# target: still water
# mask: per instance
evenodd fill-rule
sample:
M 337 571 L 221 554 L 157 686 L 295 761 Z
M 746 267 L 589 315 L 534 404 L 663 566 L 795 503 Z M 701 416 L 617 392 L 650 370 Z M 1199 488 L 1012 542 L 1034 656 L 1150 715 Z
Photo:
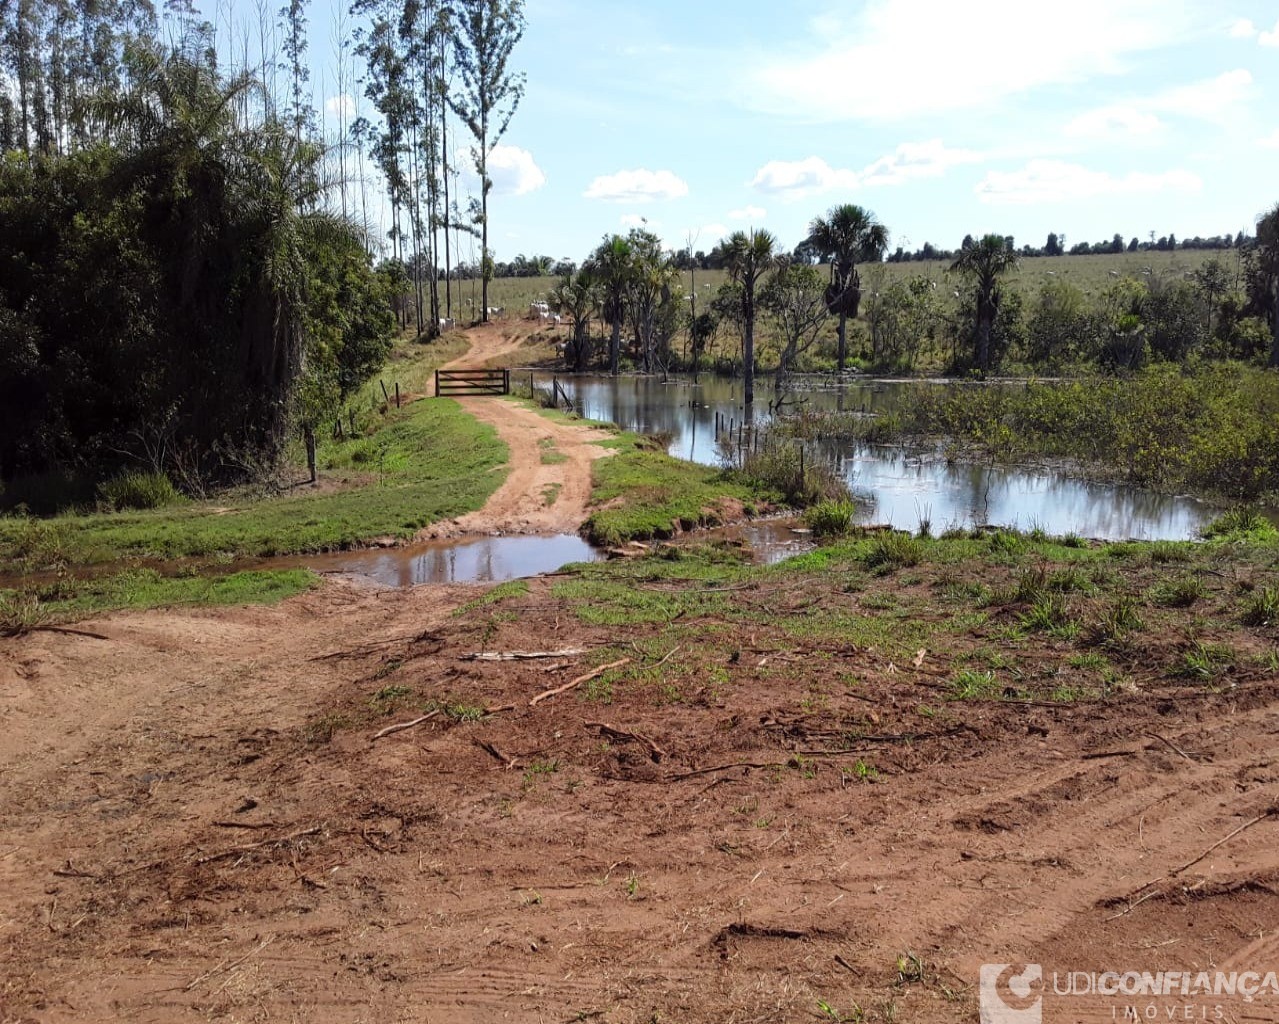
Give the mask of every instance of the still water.
M 577 535 L 539 536 L 513 535 L 436 541 L 397 548 L 337 552 L 274 560 L 277 565 L 300 564 L 314 570 L 358 577 L 389 587 L 408 587 L 428 583 L 493 583 L 551 572 L 571 562 L 595 561 L 601 554 Z
M 1132 487 L 1085 482 L 1055 470 L 1001 467 L 972 463 L 949 463 L 937 453 L 867 445 L 831 447 L 824 451 L 841 469 L 859 500 L 861 520 L 913 530 L 926 518 L 937 533 L 950 526 L 990 524 L 1105 539 L 1190 539 L 1215 512 L 1211 507 L 1192 498 L 1162 495 Z M 667 384 L 656 378 L 560 377 L 560 382 L 584 417 L 612 422 L 625 429 L 670 436 L 670 454 L 711 466 L 720 463 L 715 436 L 716 421 L 734 426 L 743 419 L 741 382 L 704 376 L 696 386 L 689 378 L 674 378 Z M 799 391 L 793 396 L 808 409 L 879 413 L 899 407 L 924 388 L 946 387 L 945 382 L 865 380 L 834 389 Z M 756 424 L 770 420 L 771 380 L 756 389 Z M 550 375 L 536 375 L 538 386 L 549 385 Z

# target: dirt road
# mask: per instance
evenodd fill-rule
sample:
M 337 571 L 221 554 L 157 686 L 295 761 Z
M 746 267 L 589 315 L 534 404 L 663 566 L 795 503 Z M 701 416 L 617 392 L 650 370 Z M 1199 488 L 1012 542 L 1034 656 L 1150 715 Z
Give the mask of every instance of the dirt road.
M 720 588 L 739 616 L 671 613 L 671 582 L 637 573 L 624 589 L 644 592 L 627 620 L 608 607 L 575 603 L 576 581 L 541 579 L 495 605 L 467 586 L 380 592 L 335 580 L 278 608 L 116 613 L 82 625 L 102 638 L 39 632 L 0 645 L 0 1022 L 390 1022 L 595 1021 L 611 1024 L 829 1020 L 947 1024 L 977 1020 L 979 966 L 1027 960 L 1058 971 L 1279 969 L 1279 678 L 1264 667 L 1244 669 L 1215 687 L 1171 682 L 1159 672 L 1102 701 L 948 700 L 929 663 L 805 628 L 810 608 L 845 608 L 850 628 L 909 590 L 928 591 L 947 568 L 912 574 L 842 589 L 828 577 Z M 590 431 L 555 424 L 505 401 L 469 400 L 520 452 L 510 486 L 457 528 L 560 529 L 579 513 L 571 479 L 589 468 Z M 1167 1020 L 1279 1021 L 1279 1002 L 1221 999 Z M 1043 1021 L 1114 1022 L 1115 1001 L 1045 999 Z M 570 517 L 557 525 L 524 500 L 555 481 Z M 579 651 L 530 661 L 475 661 L 477 651 Z M 1041 638 L 1036 666 L 1057 671 L 1073 649 Z M 620 654 L 630 675 L 582 677 Z M 416 720 L 429 708 L 437 713 L 412 728 L 376 738 L 389 724 Z M 546 437 L 569 461 L 543 466 Z
M 978 965 L 1022 959 L 1071 970 L 1275 969 L 1279 954 L 1279 820 L 1260 817 L 1279 800 L 1275 678 L 1260 676 L 1221 693 L 1140 694 L 1100 707 L 985 703 L 937 705 L 928 679 L 859 647 L 775 650 L 766 622 L 692 647 L 671 627 L 632 628 L 632 660 L 650 667 L 628 684 L 574 691 L 528 706 L 531 697 L 586 672 L 588 655 L 501 664 L 463 660 L 474 651 L 618 645 L 615 627 L 586 625 L 543 579 L 524 597 L 454 613 L 469 587 L 377 593 L 334 582 L 281 608 L 110 615 L 89 625 L 108 640 L 45 633 L 0 643 L 0 978 L 0 1021 L 311 1021 L 792 1021 L 820 1019 L 823 1003 L 848 1020 L 944 1022 L 974 1021 Z M 452 709 L 412 729 L 374 740 L 386 724 L 414 718 L 428 696 Z M 1077 999 L 1059 1020 L 1111 1021 L 1110 1008 Z M 817 596 L 800 591 L 737 595 L 796 608 Z M 1225 1020 L 1279 1020 L 1273 1001 Z M 477 720 L 473 708 L 514 706 Z
M 610 438 L 606 432 L 567 422 L 557 422 L 525 406 L 499 398 L 473 397 L 458 399 L 470 414 L 494 427 L 511 451 L 507 478 L 482 509 L 454 520 L 434 524 L 422 532 L 423 539 L 478 534 L 555 534 L 576 532 L 584 521 L 591 490 L 591 464 L 611 452 L 596 443 Z M 470 351 L 444 368 L 501 365 L 510 362 L 529 332 L 529 326 L 516 322 L 485 325 L 469 330 Z

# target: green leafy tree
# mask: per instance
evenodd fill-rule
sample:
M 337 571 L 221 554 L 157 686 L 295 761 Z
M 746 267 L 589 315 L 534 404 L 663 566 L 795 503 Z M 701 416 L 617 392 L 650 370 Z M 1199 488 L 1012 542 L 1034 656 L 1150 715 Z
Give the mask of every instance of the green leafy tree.
M 600 287 L 603 319 L 610 325 L 611 332 L 609 354 L 610 373 L 615 376 L 619 373 L 621 330 L 626 318 L 629 277 L 632 266 L 631 244 L 627 238 L 616 234 L 606 237 L 594 251 L 587 262 Z
M 559 311 L 571 318 L 573 325 L 572 338 L 566 356 L 575 371 L 582 372 L 587 368 L 590 355 L 589 326 L 601 305 L 601 288 L 593 269 L 588 266 L 578 271 L 566 273 L 551 293 L 550 302 Z
M 759 304 L 773 321 L 784 343 L 775 375 L 774 388 L 779 393 L 783 390 L 787 375 L 793 366 L 798 355 L 808 350 L 815 341 L 828 315 L 822 276 L 811 264 L 791 263 L 781 268 L 760 293 Z
M 630 254 L 630 264 L 626 274 L 626 307 L 637 347 L 638 363 L 646 374 L 668 366 L 666 347 L 673 329 L 670 315 L 674 297 L 674 287 L 678 274 L 656 235 L 644 229 L 634 229 L 628 234 L 627 241 Z
M 973 334 L 977 369 L 984 375 L 991 369 L 991 336 L 1003 297 L 999 282 L 1003 275 L 1018 265 L 1019 258 L 1003 236 L 988 234 L 968 248 L 961 251 L 949 269 L 967 277 L 973 284 L 975 293 Z
M 1255 308 L 1266 315 L 1270 322 L 1272 336 L 1270 363 L 1271 367 L 1279 367 L 1279 203 L 1260 218 L 1257 225 L 1255 259 L 1250 290 Z
M 744 401 L 748 408 L 754 405 L 754 332 L 756 316 L 756 294 L 761 279 L 779 265 L 777 238 L 766 230 L 752 230 L 749 234 L 741 231 L 735 232 L 723 243 L 725 266 L 731 280 L 740 286 L 741 315 L 743 332 Z
M 830 279 L 826 294 L 828 309 L 839 317 L 838 328 L 837 366 L 840 373 L 845 369 L 847 353 L 847 319 L 857 317 L 861 299 L 861 285 L 857 262 L 879 262 L 889 243 L 888 231 L 876 219 L 873 213 L 855 204 L 844 204 L 833 208 L 825 216 L 816 218 L 810 223 L 807 241 L 820 256 L 830 264 Z
M 505 133 L 524 93 L 524 75 L 511 69 L 510 58 L 525 29 L 523 0 L 456 0 L 452 22 L 459 83 L 456 91 L 448 97 L 450 106 L 473 136 L 472 158 L 480 183 L 479 221 L 483 265 L 482 288 L 483 320 L 488 321 L 488 288 L 492 275 L 490 250 L 488 245 L 489 229 L 488 200 L 493 184 L 486 171 L 492 151 Z

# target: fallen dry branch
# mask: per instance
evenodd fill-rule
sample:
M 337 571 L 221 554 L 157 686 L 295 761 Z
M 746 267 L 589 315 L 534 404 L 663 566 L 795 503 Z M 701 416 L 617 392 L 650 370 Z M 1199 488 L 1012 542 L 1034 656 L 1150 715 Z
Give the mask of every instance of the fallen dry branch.
M 572 689 L 600 676 L 608 671 L 630 663 L 631 658 L 622 658 L 599 667 L 589 672 L 577 677 L 558 687 L 547 690 L 533 697 L 529 702 L 530 707 L 535 706 L 542 701 Z
M 1174 878 L 1203 860 L 1231 840 L 1256 825 L 1268 819 L 1279 817 L 1279 804 L 1276 804 L 1238 827 L 1208 847 L 1195 857 L 1165 874 L 1150 880 L 1128 894 L 1124 899 L 1130 899 L 1134 895 L 1160 882 Z
M 486 741 L 477 738 L 475 741 L 476 745 L 500 762 L 508 769 L 516 767 L 516 760 L 504 754 L 494 745 Z
M 30 628 L 31 632 L 39 631 L 56 633 L 89 638 L 109 642 L 112 638 L 102 634 L 86 630 L 54 625 L 35 625 Z
M 549 658 L 576 657 L 586 653 L 586 648 L 566 648 L 552 651 L 515 651 L 493 652 L 476 652 L 462 655 L 459 660 L 470 661 L 498 661 L 531 660 Z
M 322 661 L 365 656 L 376 652 L 386 647 L 402 643 L 414 644 L 430 640 L 439 641 L 438 635 L 430 631 L 402 635 L 379 641 L 373 641 L 348 649 L 342 649 L 309 658 L 308 661 Z
M 190 991 L 203 982 L 222 972 L 230 972 L 259 953 L 274 941 L 275 936 L 271 935 L 260 943 L 257 947 L 242 957 L 230 963 L 224 962 L 194 979 L 185 987 L 185 991 Z
M 586 722 L 586 728 L 597 728 L 601 734 L 612 739 L 634 741 L 646 747 L 652 760 L 658 764 L 666 756 L 666 752 L 654 741 L 641 733 L 623 729 L 601 722 Z
M 375 741 L 389 735 L 415 727 L 439 715 L 440 711 L 436 709 L 411 721 L 395 724 L 387 727 L 375 734 L 372 738 Z
M 319 834 L 322 830 L 322 826 L 315 826 L 281 837 L 236 847 L 217 853 L 198 858 L 195 862 L 196 865 L 203 865 L 257 851 L 264 848 L 286 844 L 308 836 Z
M 1161 735 L 1153 732 L 1148 732 L 1144 734 L 1150 738 L 1158 741 L 1183 758 L 1195 764 L 1197 759 L 1182 749 Z
M 1237 828 L 1193 858 L 1172 871 L 1167 877 L 1175 877 L 1204 859 L 1220 847 L 1243 832 L 1263 821 L 1273 817 L 1279 817 L 1279 805 L 1278 803 Z
M 787 767 L 790 762 L 735 762 L 726 764 L 679 773 L 667 776 L 667 781 L 677 781 L 736 768 L 758 769 L 781 768 Z
M 276 827 L 280 824 L 272 821 L 258 823 L 246 822 L 240 822 L 221 820 L 216 820 L 211 823 L 216 827 L 234 829 L 257 830 Z

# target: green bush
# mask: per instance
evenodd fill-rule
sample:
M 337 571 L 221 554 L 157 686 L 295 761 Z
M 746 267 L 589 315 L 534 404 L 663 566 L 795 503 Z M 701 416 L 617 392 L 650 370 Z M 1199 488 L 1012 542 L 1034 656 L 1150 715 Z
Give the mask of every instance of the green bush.
M 19 636 L 41 624 L 47 616 L 36 593 L 14 591 L 0 593 L 0 637 Z
M 1272 522 L 1257 510 L 1247 506 L 1240 506 L 1227 511 L 1200 530 L 1202 536 L 1209 539 L 1236 540 L 1244 539 L 1266 541 L 1279 537 L 1279 531 Z
M 924 544 L 918 539 L 906 533 L 889 532 L 878 536 L 862 559 L 867 568 L 886 570 L 917 565 L 924 558 Z
M 1273 587 L 1265 587 L 1251 594 L 1245 602 L 1243 620 L 1246 625 L 1253 626 L 1271 626 L 1279 624 L 1279 588 Z
M 846 500 L 825 500 L 807 509 L 804 515 L 805 522 L 815 537 L 843 536 L 849 532 L 855 511 L 853 502 Z
M 848 485 L 842 476 L 826 461 L 815 455 L 803 456 L 799 446 L 791 443 L 769 443 L 761 450 L 747 455 L 741 468 L 731 471 L 731 475 L 750 486 L 758 489 L 780 493 L 792 507 L 807 507 L 826 501 L 848 500 L 849 494 Z
M 174 503 L 181 497 L 167 476 L 162 473 L 134 470 L 123 472 L 99 485 L 98 491 L 101 502 L 115 510 L 160 508 Z

